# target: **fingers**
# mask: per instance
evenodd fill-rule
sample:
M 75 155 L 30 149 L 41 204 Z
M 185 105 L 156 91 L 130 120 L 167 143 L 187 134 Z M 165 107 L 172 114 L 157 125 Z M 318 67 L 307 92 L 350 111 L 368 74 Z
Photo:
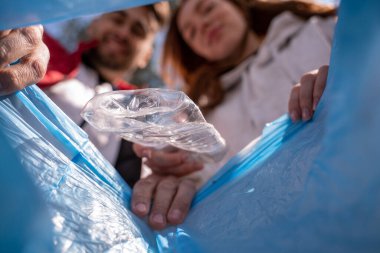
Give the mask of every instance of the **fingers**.
M 300 83 L 297 84 L 292 88 L 288 105 L 288 108 L 292 121 L 295 122 L 301 119 L 304 121 L 310 120 L 313 114 L 312 107 L 313 102 L 312 100 L 313 96 L 313 92 L 315 77 L 312 73 L 309 73 L 304 75 L 301 79 Z
M 12 30 L 8 30 L 0 32 L 0 95 L 8 94 L 17 90 L 19 90 L 30 84 L 38 82 L 45 74 L 50 55 L 48 49 L 42 40 L 43 28 L 41 25 L 40 25 Z M 14 62 L 19 59 L 18 64 L 10 66 L 8 65 Z
M 12 31 L 10 30 L 3 30 L 1 31 L 0 32 L 0 39 L 1 39 L 6 36 Z
M 49 51 L 45 44 L 41 44 L 38 48 L 35 49 L 32 53 L 27 55 L 20 59 L 19 63 L 0 70 L 0 95 L 8 94 L 16 90 L 22 89 L 26 86 L 37 82 L 42 79 L 46 72 L 47 67 L 49 59 Z
M 300 83 L 296 84 L 292 89 L 288 105 L 289 114 L 293 122 L 295 122 L 302 118 L 303 121 L 307 121 L 311 119 L 316 108 L 324 91 L 326 86 L 328 70 L 328 66 L 323 66 L 317 70 L 312 71 L 306 74 L 301 78 Z
M 155 173 L 165 175 L 183 176 L 202 169 L 204 164 L 190 157 L 189 152 L 175 148 L 168 150 L 170 149 L 157 150 L 139 145 L 134 143 L 133 148 L 137 156 L 147 158 L 146 165 L 152 169 Z
M 155 165 L 155 167 L 165 168 L 178 166 L 186 160 L 188 156 L 187 152 L 180 151 L 178 150 L 174 152 L 167 152 L 164 150 L 159 150 L 149 149 L 145 151 L 143 151 L 143 156 L 148 158 L 150 163 L 150 164 Z
M 160 176 L 153 174 L 146 178 L 140 179 L 134 186 L 132 194 L 132 199 L 131 204 L 132 210 L 137 216 L 142 217 L 146 216 L 149 212 L 152 198 L 155 191 L 157 185 L 160 179 Z
M 182 179 L 172 176 L 161 176 L 153 174 L 148 177 L 137 182 L 133 190 L 132 199 L 132 211 L 140 217 L 146 217 L 149 213 L 148 221 L 149 225 L 156 230 L 160 230 L 166 227 L 168 223 L 171 224 L 179 224 L 183 222 L 189 211 L 192 200 L 196 192 L 195 183 L 189 179 Z
M 38 26 L 34 26 L 12 30 L 12 31 L 7 33 L 7 35 L 2 37 L 0 44 L 0 67 L 4 67 L 9 64 L 24 56 L 29 54 L 42 43 L 43 27 L 39 25 Z
M 133 144 L 133 149 L 136 155 L 140 157 L 144 157 L 149 159 L 151 164 L 153 164 L 156 166 L 162 167 L 175 166 L 180 165 L 183 160 L 187 158 L 187 153 L 185 152 L 181 152 L 179 149 L 175 148 L 171 149 L 157 150 L 149 147 L 145 147 L 141 145 L 137 144 Z
M 189 179 L 179 179 L 175 177 L 164 177 L 157 187 L 153 204 L 151 213 L 149 219 L 149 223 L 152 228 L 159 230 L 165 228 L 168 223 L 172 225 L 176 225 L 182 223 L 187 215 L 189 211 L 191 203 L 196 191 L 195 183 Z
M 184 179 L 180 184 L 169 211 L 167 218 L 169 223 L 176 225 L 179 224 L 183 223 L 183 222 L 189 211 L 191 203 L 193 199 L 196 192 L 196 187 L 194 182 L 189 179 Z
M 187 175 L 196 171 L 202 170 L 203 168 L 203 164 L 196 161 L 197 160 L 191 159 L 190 159 L 182 161 L 180 164 L 176 164 L 165 166 L 167 167 L 158 165 L 150 160 L 146 161 L 146 165 L 150 168 L 156 173 L 164 175 L 172 175 L 180 177 L 181 176 Z
M 319 68 L 317 77 L 316 78 L 313 93 L 313 110 L 315 110 L 325 89 L 327 81 L 328 72 L 329 66 L 326 65 Z
M 167 168 L 164 172 L 168 174 L 176 175 L 177 176 L 183 176 L 187 175 L 196 171 L 199 171 L 203 169 L 203 163 L 201 163 L 194 159 L 188 159 L 182 164 L 176 168 L 174 167 Z
M 163 178 L 157 186 L 153 202 L 152 207 L 151 213 L 149 217 L 149 223 L 151 227 L 155 229 L 160 230 L 166 227 L 167 223 L 167 219 L 166 217 L 174 197 L 177 191 L 178 183 L 179 182 L 177 178 L 170 176 L 168 176 Z
M 314 85 L 316 78 L 315 73 L 311 73 L 304 75 L 301 79 L 300 93 L 299 98 L 300 102 L 299 103 L 302 114 L 302 119 L 303 121 L 307 121 L 311 119 L 313 111 L 312 109 L 313 101 L 313 95 Z
M 146 147 L 143 146 L 136 143 L 135 144 L 134 142 L 132 147 L 134 152 L 138 157 L 142 158 L 143 156 L 143 151 Z
M 300 85 L 301 84 L 297 84 L 292 88 L 288 105 L 288 110 L 291 118 L 293 122 L 297 122 L 300 118 L 301 116 L 301 112 L 299 103 Z

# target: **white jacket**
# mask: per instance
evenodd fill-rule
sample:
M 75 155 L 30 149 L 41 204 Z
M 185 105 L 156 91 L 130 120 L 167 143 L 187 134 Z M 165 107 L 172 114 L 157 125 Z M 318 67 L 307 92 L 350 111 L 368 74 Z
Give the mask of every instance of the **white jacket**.
M 80 125 L 85 121 L 80 117 L 80 112 L 87 102 L 97 94 L 112 91 L 112 86 L 108 83 L 98 84 L 98 74 L 93 70 L 81 64 L 79 68 L 77 78 L 66 80 L 56 84 L 44 90 L 44 91 L 58 106 L 62 110 L 77 124 Z M 118 155 L 121 143 L 121 139 L 118 135 L 100 132 L 86 123 L 82 128 L 88 135 L 90 140 L 111 164 L 115 165 Z
M 252 56 L 231 71 L 222 76 L 222 83 L 226 89 L 237 86 L 227 93 L 224 101 L 212 111 L 206 115 L 206 120 L 214 126 L 226 140 L 228 151 L 223 161 L 216 165 L 208 166 L 193 176 L 200 177 L 200 185 L 215 173 L 229 159 L 253 140 L 260 136 L 265 124 L 274 120 L 287 112 L 288 100 L 292 86 L 297 83 L 302 75 L 307 72 L 329 63 L 332 37 L 335 25 L 335 18 L 324 19 L 317 17 L 313 17 L 306 22 L 297 18 L 293 14 L 286 12 L 275 18 L 272 22 L 267 35 L 256 55 Z

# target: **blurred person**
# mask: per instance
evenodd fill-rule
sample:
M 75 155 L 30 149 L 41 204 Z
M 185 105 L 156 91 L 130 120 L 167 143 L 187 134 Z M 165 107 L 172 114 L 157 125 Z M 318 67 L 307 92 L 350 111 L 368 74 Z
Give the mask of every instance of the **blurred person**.
M 141 157 L 147 157 L 147 163 L 154 173 L 163 175 L 170 174 L 180 176 L 191 174 L 186 178 L 195 180 L 198 188 L 216 172 L 225 162 L 253 140 L 260 136 L 265 124 L 274 120 L 289 110 L 289 114 L 294 122 L 300 119 L 306 121 L 310 120 L 322 94 L 324 87 L 320 81 L 310 83 L 310 77 L 302 78 L 300 84 L 293 87 L 303 73 L 328 63 L 330 54 L 332 37 L 336 22 L 336 11 L 335 7 L 299 1 L 223 0 L 184 0 L 173 14 L 163 52 L 163 74 L 169 84 L 174 70 L 184 82 L 183 89 L 193 101 L 197 103 L 205 115 L 206 120 L 216 128 L 226 140 L 229 150 L 224 160 L 219 163 L 199 170 L 202 165 L 196 162 L 189 162 L 186 158 L 186 151 L 180 150 L 168 152 L 157 150 L 134 144 L 134 151 Z M 147 208 L 139 216 L 149 213 L 148 197 L 139 199 Z M 152 191 L 146 196 L 153 196 L 155 187 L 151 186 Z M 319 73 L 327 73 L 326 67 L 322 67 Z
M 194 178 L 188 177 L 172 176 L 177 174 L 181 175 L 185 175 L 199 169 L 194 169 L 197 165 L 188 162 L 184 162 L 182 158 L 185 154 L 181 151 L 170 153 L 159 151 L 151 151 L 142 146 L 137 145 L 133 146 L 137 154 L 144 156 L 142 152 L 146 151 L 151 153 L 149 159 L 161 166 L 161 170 L 166 170 L 163 174 L 161 171 L 154 172 L 149 176 L 138 181 L 135 186 L 132 199 L 132 210 L 142 218 L 149 214 L 149 224 L 156 229 L 163 229 L 168 225 L 179 224 L 183 222 L 189 211 L 190 204 L 197 190 Z M 328 75 L 328 66 L 324 65 L 317 69 L 306 73 L 302 76 L 297 84 L 292 87 L 288 102 L 288 112 L 295 111 L 300 114 L 304 106 L 310 106 L 320 99 L 325 89 Z M 300 121 L 300 117 L 293 121 Z M 255 141 L 259 141 L 258 137 Z M 154 199 L 153 203 L 150 202 Z
M 135 89 L 136 87 L 123 80 L 129 79 L 136 70 L 144 67 L 149 63 L 152 53 L 155 35 L 169 19 L 169 6 L 167 2 L 153 4 L 104 14 L 96 18 L 88 25 L 87 32 L 88 42 L 80 45 L 78 51 L 69 55 L 58 43 L 46 34 L 44 39 L 51 51 L 52 57 L 46 77 L 39 84 L 43 90 L 64 112 L 88 134 L 89 138 L 110 163 L 114 165 L 120 174 L 131 187 L 140 178 L 141 164 L 141 159 L 134 154 L 131 143 L 121 139 L 118 135 L 100 132 L 90 126 L 81 118 L 80 113 L 85 104 L 96 94 L 121 89 Z
M 333 7 L 301 1 L 221 0 L 185 0 L 174 14 L 169 29 L 163 55 L 163 65 L 172 67 L 184 81 L 184 90 L 193 101 L 197 103 L 205 115 L 206 120 L 216 128 L 226 140 L 229 150 L 225 159 L 219 167 L 251 141 L 259 136 L 266 123 L 270 122 L 287 112 L 288 99 L 291 89 L 303 73 L 328 63 L 330 54 L 332 37 L 336 22 L 335 11 Z M 289 113 L 294 121 L 300 117 L 304 120 L 310 119 L 318 101 L 314 100 L 314 104 L 303 106 L 301 115 L 297 110 Z M 211 176 L 202 171 L 206 178 Z M 213 168 L 210 174 L 215 172 Z
M 90 99 L 97 94 L 118 89 L 134 89 L 135 87 L 123 80 L 129 79 L 136 70 L 143 68 L 149 63 L 152 52 L 155 35 L 164 24 L 169 14 L 167 1 L 159 3 L 105 14 L 94 20 L 88 27 L 88 37 L 97 43 L 81 44 L 79 51 L 67 56 L 74 62 L 67 72 L 68 79 L 53 85 L 45 85 L 44 91 L 69 117 L 86 131 L 90 139 L 100 151 L 115 167 L 127 183 L 133 188 L 132 209 L 139 217 L 142 211 L 145 217 L 148 207 L 141 204 L 139 200 L 149 198 L 149 208 L 150 212 L 148 223 L 153 229 L 162 229 L 168 224 L 177 224 L 182 223 L 190 207 L 191 201 L 196 191 L 194 183 L 190 180 L 168 175 L 163 176 L 154 174 L 140 180 L 141 168 L 141 158 L 135 154 L 131 143 L 121 139 L 118 135 L 100 132 L 93 128 L 82 119 L 80 115 L 81 110 Z M 43 84 L 57 81 L 55 74 L 48 71 L 48 77 Z M 48 38 L 48 45 L 53 45 L 60 51 L 60 47 Z M 80 63 L 77 69 L 74 61 L 79 59 Z M 58 72 L 58 79 L 63 77 Z M 54 66 L 60 67 L 59 62 Z

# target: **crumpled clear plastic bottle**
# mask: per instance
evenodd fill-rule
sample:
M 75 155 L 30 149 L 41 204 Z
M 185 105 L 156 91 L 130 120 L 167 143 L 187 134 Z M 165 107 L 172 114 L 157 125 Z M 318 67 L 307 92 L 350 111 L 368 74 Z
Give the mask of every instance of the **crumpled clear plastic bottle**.
M 100 131 L 116 133 L 126 140 L 143 145 L 160 149 L 174 147 L 192 152 L 194 158 L 201 159 L 205 162 L 216 162 L 221 160 L 225 154 L 226 148 L 225 140 L 220 135 L 212 125 L 206 122 L 201 112 L 191 99 L 182 92 L 168 89 L 137 89 L 139 90 L 117 91 L 100 94 L 91 99 L 82 110 L 81 115 L 88 123 Z

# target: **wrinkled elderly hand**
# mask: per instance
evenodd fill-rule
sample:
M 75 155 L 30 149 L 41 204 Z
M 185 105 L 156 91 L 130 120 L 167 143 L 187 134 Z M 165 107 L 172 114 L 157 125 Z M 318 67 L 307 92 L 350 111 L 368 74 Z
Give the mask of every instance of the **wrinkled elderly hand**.
M 28 85 L 38 82 L 45 74 L 49 58 L 49 52 L 47 46 L 42 42 L 43 28 L 41 25 L 10 30 L 0 31 L 0 95 L 5 95 L 24 88 Z M 19 59 L 19 63 L 11 66 L 8 65 Z
M 307 121 L 311 119 L 318 104 L 326 86 L 328 70 L 328 66 L 323 66 L 316 70 L 312 71 L 303 75 L 299 83 L 295 85 L 292 89 L 289 101 L 288 108 L 290 116 L 294 123 L 302 118 L 303 121 Z
M 189 152 L 182 150 L 174 148 L 170 149 L 158 150 L 136 144 L 134 144 L 133 147 L 135 154 L 140 157 L 144 157 L 147 159 L 146 164 L 153 172 L 157 174 L 166 175 L 183 176 L 202 169 L 204 164 L 193 159 L 189 158 Z
M 187 215 L 193 198 L 196 192 L 195 184 L 192 180 L 184 178 L 179 178 L 172 176 L 163 176 L 152 174 L 151 175 L 138 181 L 133 188 L 132 201 L 132 211 L 141 218 L 148 216 L 148 223 L 153 229 L 160 230 L 166 227 L 168 224 L 175 225 L 182 223 Z

